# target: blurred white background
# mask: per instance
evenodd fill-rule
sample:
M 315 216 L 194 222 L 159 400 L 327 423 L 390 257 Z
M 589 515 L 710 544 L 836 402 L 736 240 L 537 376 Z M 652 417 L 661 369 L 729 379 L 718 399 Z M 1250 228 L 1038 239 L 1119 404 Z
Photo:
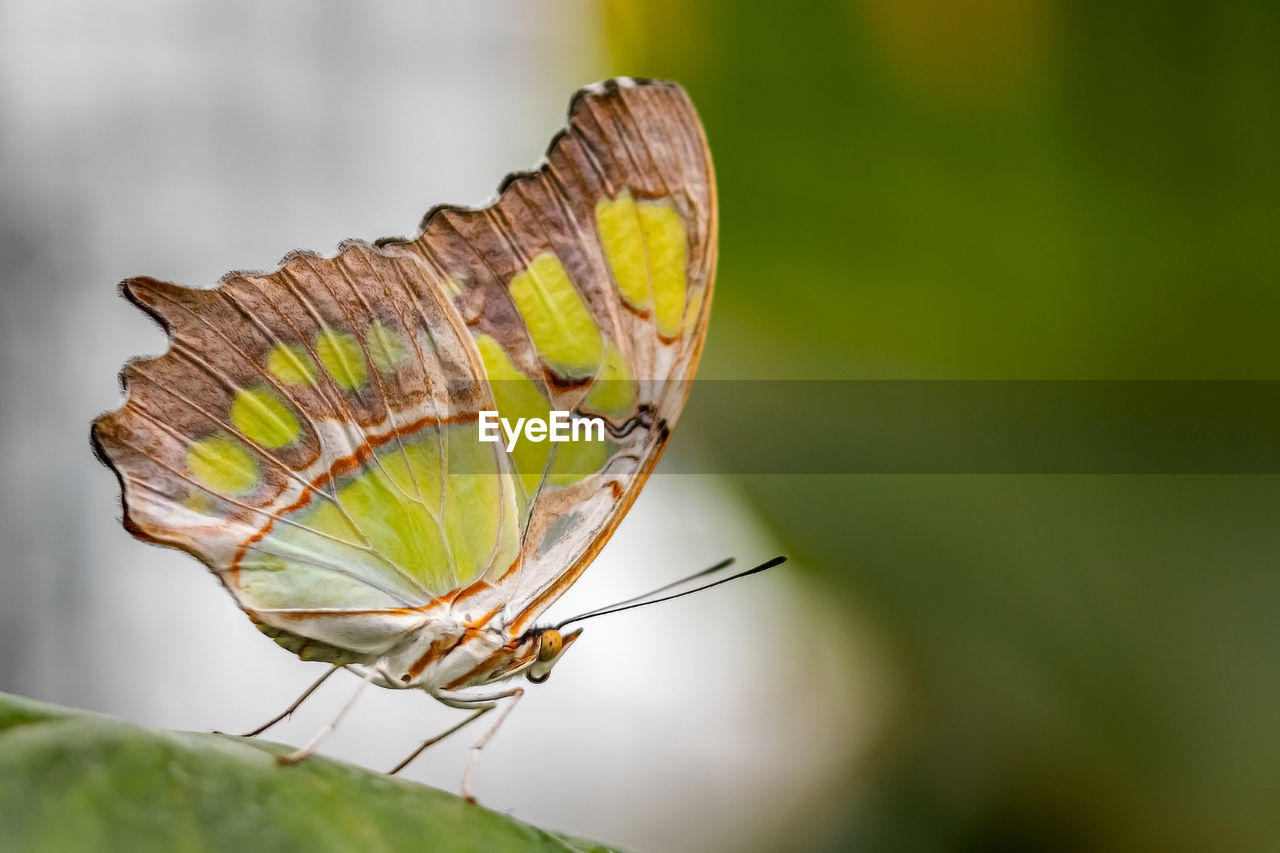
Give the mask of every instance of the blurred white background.
M 584 3 L 117 2 L 29 1 L 0 4 L 0 285 L 0 445 L 7 455 L 0 510 L 0 689 L 181 730 L 250 728 L 279 710 L 323 670 L 292 657 L 258 634 L 198 563 L 181 554 L 136 543 L 121 529 L 115 479 L 90 456 L 89 420 L 120 403 L 116 374 L 127 357 L 163 350 L 164 335 L 116 294 L 115 282 L 136 273 L 206 287 L 229 269 L 268 269 L 293 247 L 330 251 L 341 239 L 411 233 L 432 203 L 482 203 L 506 172 L 532 165 L 561 123 L 572 91 L 609 73 L 595 5 Z M 795 565 L 698 596 L 593 622 L 547 686 L 531 690 L 484 757 L 476 787 L 483 803 L 534 823 L 642 850 L 776 849 L 821 831 L 829 784 L 869 742 L 884 708 L 883 669 L 866 652 L 875 642 L 857 634 L 856 614 L 831 611 Z M 778 552 L 727 483 L 702 476 L 655 476 L 603 556 L 551 615 L 566 615 L 630 595 L 731 555 L 757 561 Z M 459 717 L 421 694 L 372 691 L 321 751 L 382 770 Z M 476 730 L 426 753 L 406 775 L 454 791 Z M 339 675 L 271 738 L 303 741 L 336 709 L 356 681 Z

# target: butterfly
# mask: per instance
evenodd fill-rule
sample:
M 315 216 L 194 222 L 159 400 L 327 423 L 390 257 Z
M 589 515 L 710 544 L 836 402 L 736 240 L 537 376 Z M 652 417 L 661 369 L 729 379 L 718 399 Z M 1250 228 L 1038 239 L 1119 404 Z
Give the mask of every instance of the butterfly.
M 344 242 L 333 257 L 294 251 L 272 272 L 230 272 L 214 289 L 190 289 L 147 277 L 123 282 L 123 295 L 165 326 L 171 347 L 157 358 L 130 361 L 121 373 L 127 401 L 92 425 L 92 444 L 121 482 L 125 528 L 139 539 L 184 550 L 206 564 L 260 631 L 300 657 L 350 669 L 382 687 L 422 689 L 445 704 L 482 714 L 522 691 L 501 684 L 517 674 L 542 682 L 582 632 L 535 625 L 537 619 L 587 568 L 627 512 L 661 455 L 684 404 L 705 341 L 717 256 L 717 190 L 705 134 L 688 95 L 675 83 L 620 77 L 583 89 L 571 101 L 567 122 L 536 169 L 506 177 L 495 200 L 479 209 L 440 205 L 426 214 L 417 237 Z M 531 424 L 563 423 L 599 426 L 593 440 L 541 441 Z M 502 441 L 480 440 L 481 424 L 503 424 Z

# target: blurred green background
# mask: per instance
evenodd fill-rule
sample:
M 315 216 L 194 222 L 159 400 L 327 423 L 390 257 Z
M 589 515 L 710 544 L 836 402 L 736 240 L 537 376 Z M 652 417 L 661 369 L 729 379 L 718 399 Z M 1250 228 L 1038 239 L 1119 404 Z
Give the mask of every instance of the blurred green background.
M 1251 3 L 875 0 L 806 4 L 688 3 L 610 2 L 605 21 L 615 73 L 679 79 L 700 107 L 716 161 L 722 210 L 720 288 L 701 377 L 830 379 L 997 378 L 1145 379 L 1278 377 L 1280 286 L 1280 6 Z M 782 476 L 738 477 L 776 533 L 857 620 L 871 624 L 889 650 L 900 686 L 877 746 L 817 808 L 840 818 L 803 836 L 817 848 L 884 850 L 1280 850 L 1280 641 L 1277 507 L 1280 481 L 1271 476 Z M 753 428 L 713 438 L 726 459 L 763 451 L 743 443 L 764 428 L 795 442 L 831 440 L 832 424 L 745 398 L 730 415 Z M 699 411 L 696 394 L 686 422 L 707 428 L 727 414 Z

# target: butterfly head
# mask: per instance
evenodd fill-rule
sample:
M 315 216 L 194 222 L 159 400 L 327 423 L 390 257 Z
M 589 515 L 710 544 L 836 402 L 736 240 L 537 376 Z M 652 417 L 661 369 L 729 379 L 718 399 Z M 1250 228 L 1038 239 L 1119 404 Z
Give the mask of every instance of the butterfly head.
M 564 635 L 554 627 L 535 629 L 536 643 L 536 650 L 534 658 L 526 672 L 527 679 L 533 683 L 541 683 L 547 680 L 553 667 L 582 632 L 581 627 Z

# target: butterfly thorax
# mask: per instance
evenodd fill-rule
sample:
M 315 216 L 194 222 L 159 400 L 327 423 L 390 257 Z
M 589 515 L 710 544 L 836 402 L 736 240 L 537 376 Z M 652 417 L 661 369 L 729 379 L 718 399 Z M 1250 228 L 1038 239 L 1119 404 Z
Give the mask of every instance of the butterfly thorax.
M 457 621 L 447 625 L 436 622 L 420 630 L 407 642 L 387 654 L 376 663 L 381 685 L 394 688 L 419 688 L 431 692 L 460 690 L 491 684 L 524 674 L 536 683 L 546 680 L 551 669 L 581 632 L 576 631 L 566 636 L 551 628 L 534 628 L 513 636 L 497 618 L 481 624 Z
M 523 665 L 536 655 L 536 642 L 531 638 L 512 638 L 497 619 L 471 622 L 445 617 L 426 624 L 380 658 L 377 663 L 382 679 L 388 687 L 456 690 L 501 679 L 493 677 Z

